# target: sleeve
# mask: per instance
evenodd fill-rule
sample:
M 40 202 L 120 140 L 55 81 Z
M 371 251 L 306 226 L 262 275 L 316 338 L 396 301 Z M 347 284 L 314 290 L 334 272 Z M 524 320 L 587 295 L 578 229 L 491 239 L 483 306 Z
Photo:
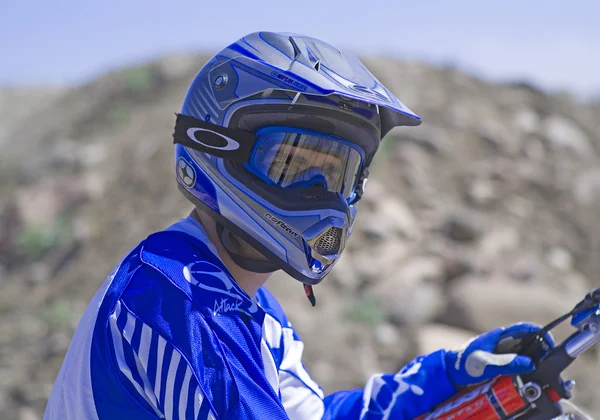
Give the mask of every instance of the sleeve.
M 323 417 L 324 409 L 324 396 L 323 391 L 317 383 L 311 378 L 302 362 L 302 357 L 304 345 L 289 323 L 288 326 L 282 328 L 283 355 L 279 369 L 279 384 L 282 403 L 290 420 L 311 419 L 319 419 Z
M 185 420 L 192 419 L 216 419 L 192 370 L 185 359 L 172 345 L 149 326 L 132 314 L 122 302 L 118 300 L 114 313 L 110 316 L 108 329 L 109 341 L 112 347 L 121 383 L 136 402 L 161 419 Z
M 456 390 L 446 375 L 444 349 L 429 354 L 417 357 L 395 374 L 380 374 L 374 375 L 368 380 L 364 390 L 358 390 L 341 395 L 333 394 L 328 406 L 331 416 L 325 418 L 345 418 L 345 416 L 362 420 L 387 419 L 415 419 L 456 394 Z
M 343 419 L 370 420 L 389 419 L 414 419 L 456 394 L 456 390 L 450 382 L 446 374 L 443 350 L 438 351 L 415 359 L 396 374 L 375 374 L 368 380 L 364 389 L 346 390 L 337 392 L 324 397 L 322 389 L 312 380 L 302 362 L 303 343 L 290 326 L 282 328 L 284 352 L 279 372 L 282 401 L 290 420 L 320 418 L 324 420 Z

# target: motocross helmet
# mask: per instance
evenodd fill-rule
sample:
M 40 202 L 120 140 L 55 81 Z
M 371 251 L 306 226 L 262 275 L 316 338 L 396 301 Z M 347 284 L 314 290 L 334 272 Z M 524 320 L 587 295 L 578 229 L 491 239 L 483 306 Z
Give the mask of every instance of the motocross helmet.
M 386 89 L 356 57 L 342 52 L 321 40 L 301 35 L 269 32 L 258 32 L 247 35 L 218 53 L 203 66 L 191 84 L 176 122 L 174 134 L 176 175 L 180 189 L 193 204 L 215 218 L 222 243 L 235 262 L 250 271 L 267 272 L 281 269 L 310 288 L 325 277 L 339 258 L 352 231 L 358 203 L 368 175 L 368 168 L 383 136 L 395 126 L 417 126 L 421 119 Z M 267 263 L 242 257 L 236 238 L 242 239 L 267 257 Z

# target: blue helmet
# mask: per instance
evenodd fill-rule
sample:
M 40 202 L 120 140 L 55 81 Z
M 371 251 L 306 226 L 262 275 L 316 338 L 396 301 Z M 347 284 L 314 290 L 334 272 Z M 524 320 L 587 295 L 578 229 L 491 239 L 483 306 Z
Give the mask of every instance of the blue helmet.
M 218 53 L 205 64 L 196 76 L 185 98 L 181 112 L 177 117 L 174 134 L 176 171 L 179 187 L 192 203 L 215 218 L 223 244 L 235 262 L 252 271 L 272 271 L 279 268 L 308 286 L 318 284 L 331 269 L 340 256 L 351 233 L 356 214 L 356 207 L 368 175 L 368 168 L 383 136 L 395 126 L 417 126 L 421 119 L 386 89 L 356 57 L 344 53 L 320 40 L 300 35 L 269 32 L 259 32 L 247 35 Z M 267 264 L 246 260 L 239 255 L 236 238 L 242 239 L 269 259 Z

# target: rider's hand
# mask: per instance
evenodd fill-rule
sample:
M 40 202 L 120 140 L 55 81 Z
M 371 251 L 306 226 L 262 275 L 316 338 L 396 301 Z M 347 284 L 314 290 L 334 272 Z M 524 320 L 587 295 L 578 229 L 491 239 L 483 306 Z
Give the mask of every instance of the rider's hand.
M 374 374 L 367 383 L 362 400 L 368 402 L 360 418 L 364 420 L 387 418 L 411 419 L 429 411 L 459 393 L 462 387 L 479 383 L 493 378 L 498 375 L 507 375 L 531 372 L 534 368 L 534 363 L 530 358 L 516 354 L 520 352 L 525 339 L 539 331 L 540 327 L 529 324 L 517 324 L 507 328 L 499 328 L 474 338 L 457 351 L 439 350 L 416 358 L 395 374 Z M 553 338 L 547 333 L 542 352 L 546 352 L 555 345 Z
M 518 354 L 521 342 L 541 329 L 538 325 L 519 323 L 506 328 L 498 328 L 478 336 L 472 339 L 459 349 L 454 351 L 448 351 L 445 356 L 447 374 L 451 382 L 458 388 L 476 384 L 493 378 L 499 375 L 505 375 L 522 374 L 532 372 L 535 367 L 534 361 L 529 357 Z M 556 344 L 549 333 L 545 335 L 542 353 L 546 352 Z M 507 348 L 514 349 L 513 352 L 506 352 Z

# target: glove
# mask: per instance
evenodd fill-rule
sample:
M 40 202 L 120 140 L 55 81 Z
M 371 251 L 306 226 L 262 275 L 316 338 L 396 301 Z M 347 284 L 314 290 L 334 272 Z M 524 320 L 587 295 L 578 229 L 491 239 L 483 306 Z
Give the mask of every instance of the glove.
M 531 373 L 535 368 L 535 362 L 529 357 L 518 354 L 525 339 L 530 337 L 542 328 L 538 326 L 526 323 L 519 323 L 506 328 L 498 328 L 478 336 L 466 343 L 458 350 L 446 352 L 445 357 L 447 376 L 457 389 L 489 380 L 500 375 L 509 375 Z M 544 337 L 543 345 L 538 356 L 540 358 L 556 345 L 551 334 L 547 333 Z
M 539 331 L 541 327 L 530 324 L 517 324 L 507 328 L 498 328 L 472 339 L 460 349 L 455 351 L 440 350 L 416 358 L 395 374 L 374 374 L 368 381 L 364 390 L 358 391 L 362 398 L 355 398 L 363 403 L 359 416 L 360 420 L 403 419 L 414 419 L 457 394 L 463 386 L 473 385 L 493 378 L 498 375 L 523 374 L 534 370 L 534 362 L 530 358 L 517 354 L 524 340 Z M 551 335 L 546 333 L 540 357 L 556 345 Z

